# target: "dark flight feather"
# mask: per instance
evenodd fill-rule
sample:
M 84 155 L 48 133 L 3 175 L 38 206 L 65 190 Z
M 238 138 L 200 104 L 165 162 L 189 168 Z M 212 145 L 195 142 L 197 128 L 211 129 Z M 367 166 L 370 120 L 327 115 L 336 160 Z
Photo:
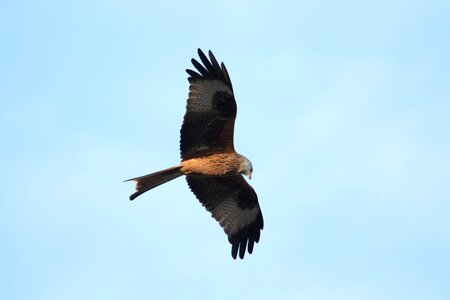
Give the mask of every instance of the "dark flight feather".
M 241 259 L 244 257 L 246 249 L 251 254 L 253 250 L 254 244 L 259 242 L 260 232 L 263 228 L 263 219 L 256 194 L 252 187 L 246 182 L 242 175 L 236 175 L 228 177 L 207 177 L 187 176 L 186 179 L 190 188 L 202 204 L 220 224 L 228 236 L 228 240 L 232 245 L 232 255 L 235 259 L 238 254 Z
M 190 83 L 190 91 L 182 127 L 180 131 L 180 150 L 182 159 L 186 159 L 205 156 L 206 155 L 219 152 L 229 152 L 234 151 L 233 134 L 237 108 L 233 93 L 231 82 L 227 71 L 224 65 L 220 66 L 211 51 L 209 51 L 209 60 L 199 48 L 198 53 L 203 66 L 196 60 L 192 58 L 192 64 L 198 72 L 188 69 L 186 71 L 190 76 L 188 79 Z

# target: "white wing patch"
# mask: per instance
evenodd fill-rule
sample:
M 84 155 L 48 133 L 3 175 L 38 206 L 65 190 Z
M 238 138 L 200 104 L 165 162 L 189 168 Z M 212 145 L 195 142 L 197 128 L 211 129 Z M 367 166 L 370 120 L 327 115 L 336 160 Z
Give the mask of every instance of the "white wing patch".
M 214 209 L 214 211 L 221 211 L 221 217 L 216 219 L 224 229 L 225 233 L 233 235 L 236 234 L 238 231 L 247 226 L 255 221 L 260 211 L 260 209 L 258 205 L 250 209 L 243 209 L 239 207 L 235 201 L 231 198 L 226 198 L 223 202 Z

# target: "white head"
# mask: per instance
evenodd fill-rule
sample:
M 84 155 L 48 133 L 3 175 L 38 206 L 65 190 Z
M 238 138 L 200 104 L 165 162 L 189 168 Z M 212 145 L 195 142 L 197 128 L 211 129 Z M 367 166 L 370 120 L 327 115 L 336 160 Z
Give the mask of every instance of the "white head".
M 250 180 L 251 179 L 253 170 L 253 167 L 250 161 L 245 157 L 241 155 L 241 169 L 240 173 L 247 176 Z

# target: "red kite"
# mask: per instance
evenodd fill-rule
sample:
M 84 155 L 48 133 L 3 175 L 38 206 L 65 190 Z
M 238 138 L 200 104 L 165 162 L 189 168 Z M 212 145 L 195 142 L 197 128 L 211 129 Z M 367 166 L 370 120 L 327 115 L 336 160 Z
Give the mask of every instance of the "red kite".
M 257 195 L 241 174 L 251 177 L 253 170 L 251 162 L 245 157 L 235 151 L 233 142 L 234 126 L 237 110 L 230 78 L 224 64 L 219 65 L 212 52 L 209 50 L 209 60 L 199 48 L 198 54 L 203 65 L 194 59 L 190 60 L 197 71 L 185 70 L 190 76 L 188 80 L 190 84 L 186 110 L 182 127 L 180 132 L 181 136 L 180 141 L 181 163 L 177 166 L 144 176 L 131 179 L 136 182 L 136 192 L 130 196 L 130 200 L 153 188 L 178 177 L 184 174 L 191 190 L 202 204 L 219 223 L 227 235 L 232 247 L 231 254 L 235 260 L 239 251 L 239 258 L 244 259 L 246 248 L 251 255 L 255 243 L 259 242 L 260 232 L 263 228 L 263 218 L 258 202 Z

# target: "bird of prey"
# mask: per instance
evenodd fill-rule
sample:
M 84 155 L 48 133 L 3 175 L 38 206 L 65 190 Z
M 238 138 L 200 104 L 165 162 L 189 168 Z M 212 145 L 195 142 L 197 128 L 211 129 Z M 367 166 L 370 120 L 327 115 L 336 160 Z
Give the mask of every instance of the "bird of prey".
M 232 247 L 231 251 L 232 257 L 236 260 L 237 254 L 243 260 L 246 250 L 251 254 L 255 243 L 259 242 L 260 232 L 263 228 L 263 218 L 258 202 L 257 195 L 241 174 L 248 176 L 250 180 L 253 170 L 251 162 L 245 157 L 235 151 L 233 139 L 237 107 L 230 78 L 223 62 L 219 65 L 213 53 L 209 51 L 209 58 L 198 48 L 198 54 L 203 65 L 194 59 L 190 60 L 197 71 L 187 69 L 189 85 L 189 92 L 184 120 L 180 132 L 180 141 L 181 163 L 176 166 L 157 172 L 127 180 L 136 182 L 136 192 L 129 197 L 131 201 L 145 192 L 180 176 L 184 175 L 191 190 L 202 204 L 219 223 L 227 235 Z

